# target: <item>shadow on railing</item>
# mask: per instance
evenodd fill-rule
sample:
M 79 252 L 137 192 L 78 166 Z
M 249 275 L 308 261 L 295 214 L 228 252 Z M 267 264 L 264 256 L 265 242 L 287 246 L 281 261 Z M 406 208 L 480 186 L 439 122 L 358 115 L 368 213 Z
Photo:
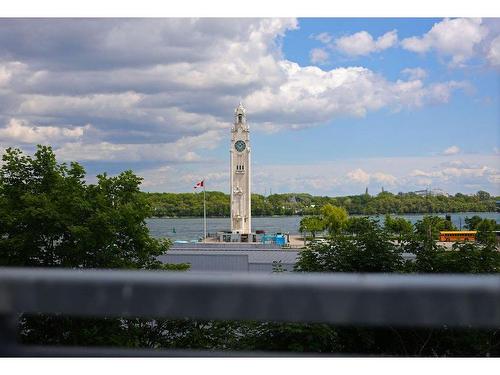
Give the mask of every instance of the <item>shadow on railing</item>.
M 415 275 L 375 274 L 321 274 L 283 273 L 275 274 L 229 273 L 193 273 L 150 271 L 86 270 L 14 268 L 0 268 L 0 355 L 7 356 L 196 356 L 266 355 L 265 353 L 215 352 L 172 350 L 135 350 L 108 348 L 31 347 L 17 344 L 19 314 L 58 313 L 69 316 L 92 317 L 138 317 L 179 319 L 184 318 L 212 320 L 247 320 L 289 322 L 317 322 L 355 326 L 447 327 L 500 328 L 500 276 L 488 275 Z

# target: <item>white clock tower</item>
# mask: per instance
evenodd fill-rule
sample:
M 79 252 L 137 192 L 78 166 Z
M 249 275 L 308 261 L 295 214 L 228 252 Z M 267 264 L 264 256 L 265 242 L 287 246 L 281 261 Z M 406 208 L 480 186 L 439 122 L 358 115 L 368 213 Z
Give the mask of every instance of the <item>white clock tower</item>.
M 251 234 L 251 173 L 249 133 L 249 128 L 246 119 L 246 112 L 241 102 L 235 110 L 234 121 L 231 131 L 230 170 L 231 217 L 231 229 L 232 233 L 247 234 Z

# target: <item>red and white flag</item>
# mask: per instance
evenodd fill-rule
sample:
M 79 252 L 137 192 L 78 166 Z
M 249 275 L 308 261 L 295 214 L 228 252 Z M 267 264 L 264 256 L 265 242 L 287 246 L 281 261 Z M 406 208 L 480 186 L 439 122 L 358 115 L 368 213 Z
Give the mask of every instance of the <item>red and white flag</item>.
M 194 189 L 195 189 L 199 187 L 203 187 L 204 185 L 204 180 L 201 180 L 201 181 L 197 183 L 194 187 Z

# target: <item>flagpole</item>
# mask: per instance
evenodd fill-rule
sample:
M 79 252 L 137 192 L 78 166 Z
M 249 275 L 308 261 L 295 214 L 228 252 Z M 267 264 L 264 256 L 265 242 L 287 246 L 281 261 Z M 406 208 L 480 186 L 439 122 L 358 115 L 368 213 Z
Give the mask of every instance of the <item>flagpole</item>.
M 206 216 L 206 200 L 205 187 L 205 183 L 203 178 L 203 188 L 204 206 L 204 242 L 206 241 L 207 233 Z

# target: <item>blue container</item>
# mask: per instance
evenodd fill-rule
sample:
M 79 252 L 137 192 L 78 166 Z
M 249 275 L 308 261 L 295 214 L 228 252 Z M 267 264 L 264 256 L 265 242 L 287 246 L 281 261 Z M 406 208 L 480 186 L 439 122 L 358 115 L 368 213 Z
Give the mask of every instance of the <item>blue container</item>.
M 283 235 L 276 235 L 276 239 L 275 241 L 277 245 L 284 246 L 285 244 L 285 236 Z

